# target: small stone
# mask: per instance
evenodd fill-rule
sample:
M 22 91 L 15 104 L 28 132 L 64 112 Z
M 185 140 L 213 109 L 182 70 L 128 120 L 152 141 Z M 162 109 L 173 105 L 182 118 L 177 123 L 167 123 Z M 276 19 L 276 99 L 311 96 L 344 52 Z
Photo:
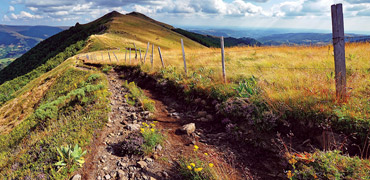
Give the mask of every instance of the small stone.
M 106 124 L 107 127 L 112 127 L 112 125 L 110 124 Z
M 198 98 L 194 100 L 195 104 L 196 102 L 197 104 L 201 102 L 201 100 L 202 99 Z
M 140 161 L 136 163 L 138 164 L 140 168 L 144 169 L 147 165 L 148 164 L 144 161 Z
M 198 117 L 206 117 L 207 113 L 206 111 L 200 111 L 197 113 Z
M 204 100 L 202 100 L 201 103 L 202 105 L 206 105 L 208 103 Z
M 160 157 L 156 154 L 155 154 L 151 156 L 153 157 L 152 158 L 155 160 L 156 160 Z
M 117 171 L 118 177 L 118 179 L 121 180 L 128 180 L 128 179 L 125 172 L 121 170 L 119 170 Z
M 209 114 L 205 116 L 207 117 L 206 118 L 210 121 L 214 120 L 213 119 L 213 116 Z
M 80 174 L 75 174 L 77 175 L 73 176 L 72 180 L 81 180 L 81 178 L 82 178 Z
M 114 178 L 117 176 L 117 172 L 115 171 L 111 171 L 110 175 L 113 179 Z
M 155 161 L 151 158 L 147 158 L 149 157 L 145 158 L 145 160 L 147 163 L 151 163 Z
M 161 151 L 163 148 L 159 143 L 155 148 L 156 151 Z
M 185 132 L 189 135 L 193 133 L 195 131 L 196 127 L 195 128 L 195 123 L 190 123 L 185 125 L 183 125 L 181 130 L 184 132 Z
M 103 177 L 108 180 L 111 179 L 111 176 L 108 174 Z
M 158 180 L 156 178 L 152 177 L 150 177 L 149 180 Z
M 140 125 L 138 124 L 129 124 L 128 126 L 127 124 L 127 129 L 131 131 L 138 131 L 140 129 Z
M 108 167 L 104 167 L 103 169 L 104 171 L 108 171 Z
M 103 177 L 99 176 L 98 175 L 97 180 L 102 180 L 102 178 Z
M 136 113 L 132 113 L 130 116 L 133 120 L 137 120 L 138 119 Z
M 121 124 L 126 125 L 129 123 L 125 120 L 124 119 L 121 123 Z
M 166 178 L 169 177 L 168 173 L 164 171 L 162 172 L 162 176 Z

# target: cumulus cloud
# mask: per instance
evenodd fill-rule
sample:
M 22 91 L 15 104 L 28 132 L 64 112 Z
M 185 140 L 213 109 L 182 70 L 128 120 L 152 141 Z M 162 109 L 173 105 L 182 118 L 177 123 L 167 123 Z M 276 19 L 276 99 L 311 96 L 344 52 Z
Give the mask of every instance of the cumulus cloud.
M 15 8 L 13 6 L 9 6 L 9 11 L 11 12 L 15 11 Z
M 10 18 L 10 19 L 17 20 L 25 20 L 36 19 L 40 19 L 43 17 L 39 15 L 34 15 L 30 13 L 23 11 L 22 11 L 18 14 L 11 13 Z

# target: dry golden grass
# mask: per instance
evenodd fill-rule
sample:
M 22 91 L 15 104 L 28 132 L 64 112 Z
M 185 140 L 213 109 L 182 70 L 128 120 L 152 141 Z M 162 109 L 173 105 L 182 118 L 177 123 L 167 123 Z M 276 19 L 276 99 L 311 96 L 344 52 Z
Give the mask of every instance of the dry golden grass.
M 45 94 L 48 90 L 54 83 L 57 78 L 69 67 L 73 65 L 74 58 L 70 58 L 63 63 L 52 71 L 48 72 L 36 79 L 27 84 L 27 85 L 15 93 L 16 97 L 6 103 L 0 107 L 0 134 L 6 134 L 10 132 L 10 131 L 24 120 L 35 111 L 34 107 L 38 105 L 38 104 L 42 99 Z
M 278 111 L 281 110 L 299 109 L 303 111 L 314 111 L 329 112 L 338 109 L 335 94 L 335 81 L 332 75 L 334 72 L 334 65 L 333 50 L 332 46 L 310 47 L 297 46 L 297 47 L 280 46 L 278 47 L 242 47 L 226 48 L 226 68 L 227 78 L 229 83 L 236 83 L 253 75 L 259 79 L 258 84 L 263 90 L 265 99 L 271 107 Z M 365 120 L 369 120 L 370 78 L 370 48 L 369 43 L 354 43 L 346 45 L 347 81 L 349 99 L 346 104 L 346 108 L 341 110 L 343 114 Z M 214 76 L 212 79 L 216 84 L 222 82 L 221 56 L 220 49 L 212 48 L 191 49 L 185 48 L 187 64 L 190 74 L 194 71 L 202 67 L 208 70 L 212 69 Z M 169 50 L 162 50 L 162 55 L 166 66 L 175 66 L 178 73 L 183 73 L 183 67 L 182 53 L 180 48 L 174 48 Z M 91 55 L 97 55 L 97 59 L 96 63 L 115 64 L 125 64 L 125 52 L 116 50 L 116 51 L 111 51 L 111 60 L 110 62 L 106 51 L 89 53 Z M 161 67 L 157 46 L 154 49 L 154 70 L 151 72 L 159 71 Z M 132 50 L 131 55 L 131 64 L 140 64 L 138 60 L 134 60 L 134 53 Z M 146 65 L 149 66 L 151 50 L 151 47 L 146 59 Z M 129 64 L 129 55 L 127 52 L 126 64 Z M 118 62 L 112 54 L 114 52 L 118 58 Z M 146 52 L 142 48 L 142 58 Z M 101 53 L 104 54 L 102 59 Z

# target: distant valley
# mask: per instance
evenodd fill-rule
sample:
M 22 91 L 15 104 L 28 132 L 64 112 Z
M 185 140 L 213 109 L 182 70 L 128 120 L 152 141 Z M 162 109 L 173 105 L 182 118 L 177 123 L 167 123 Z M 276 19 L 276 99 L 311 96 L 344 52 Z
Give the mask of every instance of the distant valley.
M 68 28 L 66 27 L 61 27 L 39 26 L 20 26 L 0 25 L 0 69 L 2 69 L 9 64 L 15 59 L 19 57 L 26 52 L 43 40 L 48 38 Z

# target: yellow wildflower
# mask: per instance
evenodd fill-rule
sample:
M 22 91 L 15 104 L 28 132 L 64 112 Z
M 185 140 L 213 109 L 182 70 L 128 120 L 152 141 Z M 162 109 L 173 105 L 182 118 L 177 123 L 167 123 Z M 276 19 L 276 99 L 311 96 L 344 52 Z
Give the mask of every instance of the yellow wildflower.
M 155 127 L 155 124 L 151 123 L 153 124 L 150 124 L 150 126 Z
M 192 170 L 192 167 L 188 165 L 187 168 L 190 170 Z
M 154 124 L 159 122 L 157 121 L 153 121 Z
M 287 173 L 287 178 L 290 179 L 294 176 L 294 172 L 293 174 L 290 169 Z
M 207 156 L 210 154 L 207 153 L 203 153 Z
M 295 165 L 293 164 L 297 163 L 297 160 L 296 160 L 293 158 L 289 160 L 289 164 Z
M 194 151 L 198 150 L 200 148 L 196 145 L 194 145 Z
M 140 132 L 143 133 L 144 132 L 144 128 L 140 128 Z
M 203 170 L 203 168 L 195 168 L 194 170 L 195 172 L 199 172 Z
M 151 132 L 154 132 L 156 130 L 152 128 L 151 127 Z
M 209 167 L 212 167 L 210 168 L 214 167 L 214 164 L 213 163 L 209 163 Z
M 194 163 L 190 163 L 190 167 L 191 166 L 195 167 L 195 164 Z

